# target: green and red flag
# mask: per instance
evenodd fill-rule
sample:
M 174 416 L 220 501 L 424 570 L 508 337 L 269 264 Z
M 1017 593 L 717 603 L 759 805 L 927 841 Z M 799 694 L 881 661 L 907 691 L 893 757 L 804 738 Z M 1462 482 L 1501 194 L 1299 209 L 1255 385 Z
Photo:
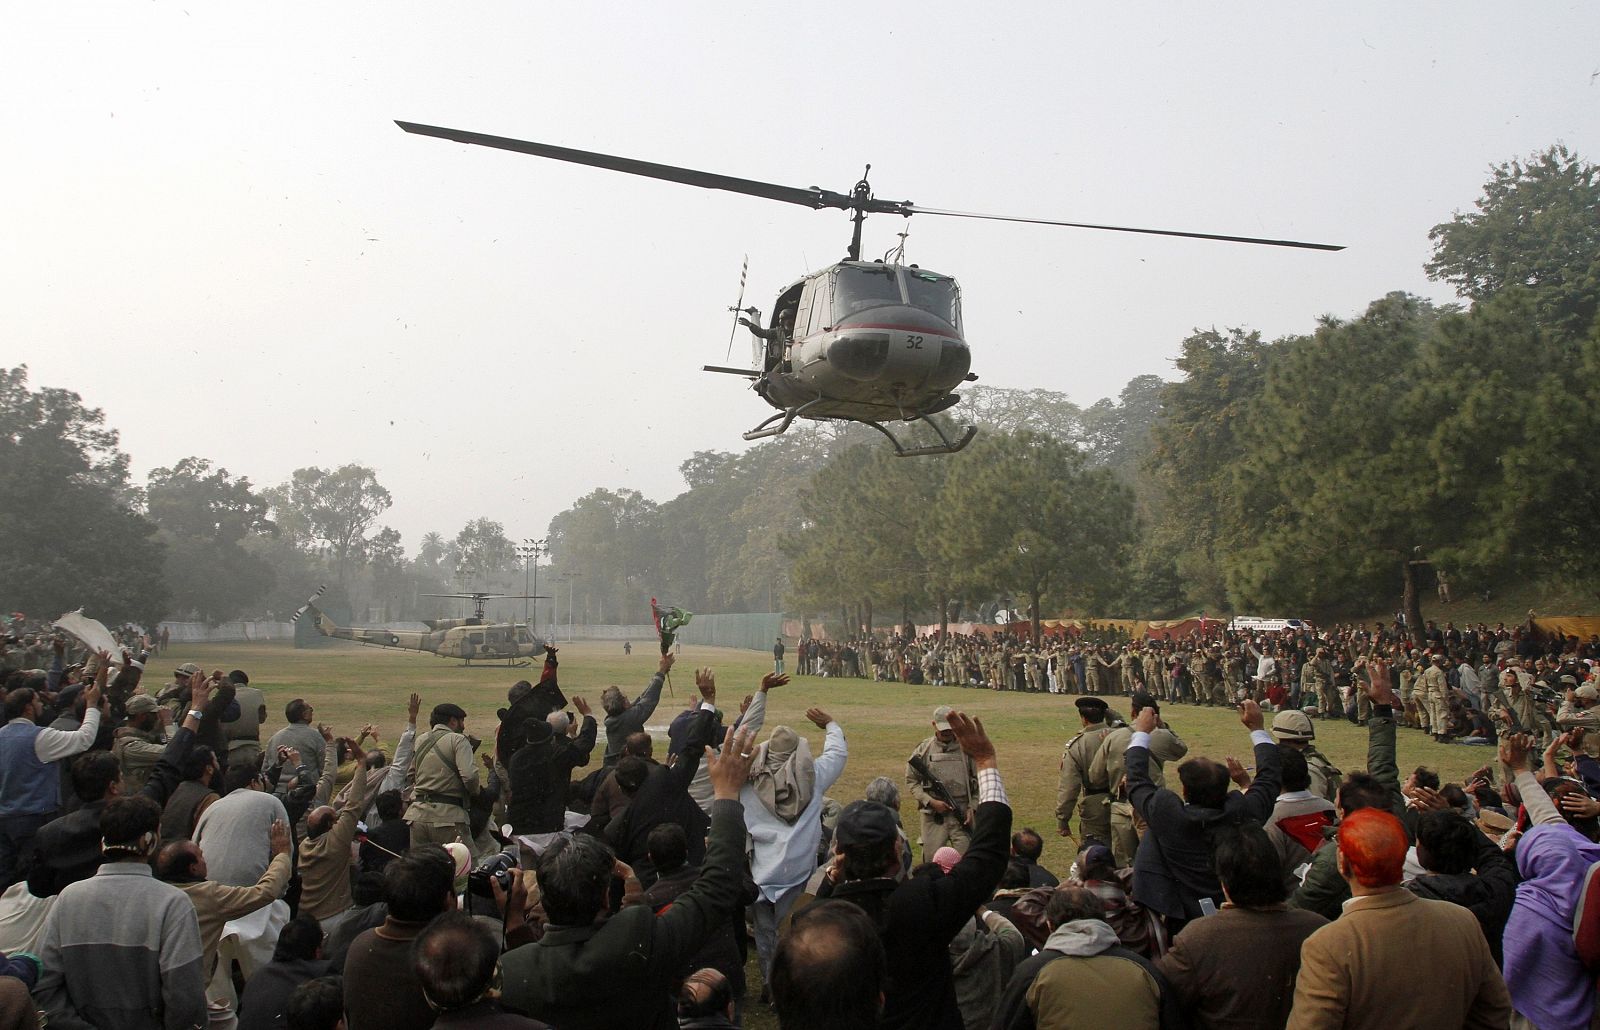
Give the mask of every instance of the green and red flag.
M 691 621 L 693 613 L 674 606 L 661 606 L 656 599 L 652 597 L 651 606 L 653 621 L 658 634 L 661 654 L 666 656 L 676 639 L 676 631 Z

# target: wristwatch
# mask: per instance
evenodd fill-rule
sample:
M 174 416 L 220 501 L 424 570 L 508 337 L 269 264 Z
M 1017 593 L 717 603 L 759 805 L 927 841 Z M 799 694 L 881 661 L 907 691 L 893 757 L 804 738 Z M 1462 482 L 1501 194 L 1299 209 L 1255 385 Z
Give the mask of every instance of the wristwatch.
M 199 720 L 203 718 L 203 711 L 196 709 L 192 709 L 188 711 L 187 715 L 196 719 Z

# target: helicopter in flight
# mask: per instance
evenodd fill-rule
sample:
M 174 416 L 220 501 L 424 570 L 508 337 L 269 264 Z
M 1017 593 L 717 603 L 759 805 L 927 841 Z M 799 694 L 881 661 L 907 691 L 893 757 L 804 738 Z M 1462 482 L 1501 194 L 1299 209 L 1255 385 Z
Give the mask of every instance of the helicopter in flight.
M 442 657 L 460 659 L 464 665 L 486 661 L 503 662 L 512 666 L 524 666 L 544 651 L 545 642 L 531 632 L 525 624 L 488 622 L 485 617 L 486 602 L 492 599 L 536 599 L 535 595 L 510 595 L 480 592 L 443 594 L 424 594 L 420 596 L 469 600 L 475 605 L 475 615 L 461 619 L 423 620 L 426 630 L 418 631 L 340 626 L 315 604 L 327 588 L 320 587 L 290 619 L 293 624 L 309 612 L 315 619 L 314 625 L 321 635 L 381 647 L 432 653 Z
M 868 181 L 871 165 L 849 193 L 794 187 L 463 130 L 397 121 L 403 131 L 706 188 L 729 191 L 811 208 L 849 210 L 853 228 L 846 259 L 800 278 L 779 293 L 769 325 L 760 326 L 758 309 L 734 305 L 736 324 L 745 324 L 764 345 L 756 368 L 704 365 L 705 371 L 742 376 L 776 412 L 742 435 L 746 441 L 781 435 L 797 419 L 859 421 L 887 437 L 899 457 L 958 452 L 970 442 L 978 430 L 968 424 L 954 437 L 930 416 L 955 406 L 961 398 L 955 387 L 977 379 L 963 330 L 959 286 L 954 277 L 903 263 L 904 243 L 884 260 L 866 261 L 861 258 L 862 227 L 868 214 L 947 216 L 1337 252 L 1342 246 L 1294 241 L 996 215 L 934 208 L 876 198 Z M 906 447 L 884 422 L 926 423 L 939 442 Z

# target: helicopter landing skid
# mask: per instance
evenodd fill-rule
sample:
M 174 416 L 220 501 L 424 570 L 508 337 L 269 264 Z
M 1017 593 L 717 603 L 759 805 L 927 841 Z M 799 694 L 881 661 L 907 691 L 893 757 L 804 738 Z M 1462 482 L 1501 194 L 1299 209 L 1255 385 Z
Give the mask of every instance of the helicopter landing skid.
M 803 416 L 807 410 L 822 402 L 825 398 L 820 396 L 795 407 L 786 408 L 765 419 L 753 429 L 742 434 L 744 440 L 749 441 L 776 436 L 786 431 L 797 417 Z
M 961 436 L 955 440 L 951 440 L 937 422 L 919 414 L 905 421 L 913 421 L 920 420 L 932 428 L 941 440 L 941 444 L 909 448 L 903 447 L 896 437 L 883 425 L 874 421 L 863 420 L 863 424 L 871 427 L 884 435 L 892 443 L 897 457 L 906 457 L 956 453 L 965 448 L 977 434 L 976 426 L 966 426 Z

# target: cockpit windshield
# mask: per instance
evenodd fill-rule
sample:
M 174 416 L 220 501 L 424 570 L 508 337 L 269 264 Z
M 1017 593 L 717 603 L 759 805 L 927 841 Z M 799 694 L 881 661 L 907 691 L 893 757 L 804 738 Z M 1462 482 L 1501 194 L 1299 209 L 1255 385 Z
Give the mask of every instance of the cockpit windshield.
M 904 273 L 910 304 L 949 322 L 952 327 L 960 329 L 960 314 L 959 287 L 953 278 L 914 268 L 907 268 Z
M 840 265 L 836 272 L 833 300 L 834 314 L 836 321 L 868 309 L 882 306 L 903 304 L 896 268 L 888 265 L 874 266 Z

